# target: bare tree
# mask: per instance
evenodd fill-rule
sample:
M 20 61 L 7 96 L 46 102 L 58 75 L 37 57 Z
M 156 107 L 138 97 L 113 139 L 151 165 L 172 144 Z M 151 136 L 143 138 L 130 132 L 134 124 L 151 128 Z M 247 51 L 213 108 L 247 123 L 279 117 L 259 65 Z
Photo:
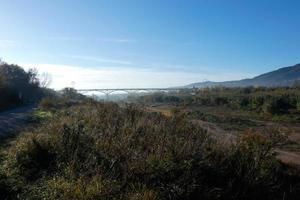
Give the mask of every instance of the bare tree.
M 39 79 L 40 87 L 44 88 L 48 87 L 51 83 L 52 82 L 52 78 L 50 74 L 45 72 L 39 75 Z
M 38 71 L 36 68 L 30 68 L 27 73 L 28 73 L 29 77 L 29 83 L 32 84 L 39 86 L 40 82 L 39 84 Z
M 1 57 L 0 59 L 0 65 L 6 64 L 5 63 Z

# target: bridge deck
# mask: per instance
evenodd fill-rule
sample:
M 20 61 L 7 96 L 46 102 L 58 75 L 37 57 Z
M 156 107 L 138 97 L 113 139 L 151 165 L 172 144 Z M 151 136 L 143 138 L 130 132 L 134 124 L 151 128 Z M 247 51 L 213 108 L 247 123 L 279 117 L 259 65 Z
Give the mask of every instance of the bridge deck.
M 76 89 L 76 90 L 81 92 L 98 91 L 176 91 L 184 89 L 182 88 L 106 88 L 108 89 L 103 88 L 101 89 Z

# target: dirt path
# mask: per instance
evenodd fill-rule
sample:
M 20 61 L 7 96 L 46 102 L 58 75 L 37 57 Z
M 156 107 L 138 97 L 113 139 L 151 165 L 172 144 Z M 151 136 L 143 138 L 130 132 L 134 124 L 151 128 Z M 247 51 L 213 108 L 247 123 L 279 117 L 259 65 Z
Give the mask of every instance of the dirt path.
M 23 128 L 26 123 L 27 118 L 28 120 L 29 114 L 37 107 L 34 105 L 28 105 L 30 106 L 26 106 L 17 108 L 7 111 L 3 112 L 0 112 L 0 137 L 5 137 Z
M 201 120 L 193 120 L 194 122 L 199 124 L 211 135 L 221 139 L 224 143 L 225 144 L 230 144 L 236 140 L 238 133 L 238 131 L 233 131 L 225 130 L 216 123 L 209 122 Z M 295 142 L 300 145 L 300 124 L 296 124 L 278 123 L 268 121 L 264 121 L 252 120 L 254 121 L 258 124 L 263 124 L 265 125 L 261 127 L 258 129 L 263 129 L 267 128 L 274 127 L 280 128 L 282 132 L 288 133 L 288 137 L 289 141 Z M 279 149 L 275 151 L 278 153 L 277 158 L 283 162 L 287 164 L 290 164 L 295 165 L 300 168 L 300 152 L 290 151 Z M 150 107 L 149 111 L 159 112 L 167 116 L 171 116 L 170 107 L 167 107 L 159 106 L 157 107 Z
M 293 152 L 281 150 L 276 150 L 276 151 L 278 154 L 277 158 L 279 159 L 283 162 L 287 164 L 290 164 L 295 165 L 299 167 L 300 165 L 300 154 L 296 152 Z

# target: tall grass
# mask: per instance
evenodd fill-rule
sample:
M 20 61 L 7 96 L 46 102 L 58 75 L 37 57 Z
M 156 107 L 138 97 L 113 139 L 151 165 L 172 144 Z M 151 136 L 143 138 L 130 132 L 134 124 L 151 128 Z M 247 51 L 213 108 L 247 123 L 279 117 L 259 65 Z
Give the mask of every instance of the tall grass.
M 297 192 L 295 184 L 287 184 L 286 177 L 282 172 L 282 166 L 275 158 L 273 149 L 278 142 L 278 137 L 273 134 L 263 136 L 250 133 L 242 137 L 234 144 L 226 146 L 211 137 L 199 126 L 190 122 L 185 115 L 179 113 L 171 117 L 166 117 L 157 113 L 149 113 L 140 108 L 130 105 L 121 108 L 117 105 L 112 103 L 90 103 L 74 106 L 57 112 L 39 128 L 32 132 L 22 134 L 4 154 L 1 169 L 3 187 L 7 192 L 6 198 L 18 199 L 117 199 L 140 200 L 173 199 L 187 200 L 200 199 L 280 199 L 285 198 L 296 199 Z

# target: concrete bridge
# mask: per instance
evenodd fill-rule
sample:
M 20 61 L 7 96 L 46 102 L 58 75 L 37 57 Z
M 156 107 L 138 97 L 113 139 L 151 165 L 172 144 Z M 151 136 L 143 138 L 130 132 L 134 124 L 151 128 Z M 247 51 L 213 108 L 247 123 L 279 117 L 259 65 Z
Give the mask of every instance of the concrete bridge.
M 82 93 L 93 92 L 99 92 L 105 94 L 107 98 L 108 98 L 110 94 L 117 92 L 125 92 L 129 94 L 137 93 L 142 92 L 169 92 L 173 91 L 174 92 L 178 92 L 181 90 L 183 90 L 183 88 L 108 88 L 104 89 L 105 88 L 101 89 L 76 89 L 77 91 Z

